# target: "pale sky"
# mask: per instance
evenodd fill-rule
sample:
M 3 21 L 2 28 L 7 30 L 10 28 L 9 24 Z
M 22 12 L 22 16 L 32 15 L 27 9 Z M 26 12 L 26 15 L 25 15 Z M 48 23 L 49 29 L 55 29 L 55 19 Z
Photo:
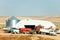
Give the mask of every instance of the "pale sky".
M 60 15 L 60 0 L 0 0 L 0 16 L 42 16 L 55 15 Z

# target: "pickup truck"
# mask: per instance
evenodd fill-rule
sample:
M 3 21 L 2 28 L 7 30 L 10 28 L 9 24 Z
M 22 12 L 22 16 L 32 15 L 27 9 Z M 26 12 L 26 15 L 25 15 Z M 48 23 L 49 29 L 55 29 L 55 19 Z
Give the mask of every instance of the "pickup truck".
M 40 32 L 42 34 L 47 34 L 52 35 L 56 35 L 56 31 L 55 33 L 51 28 L 50 30 L 44 29 L 40 29 L 39 33 Z
M 10 32 L 14 34 L 19 34 L 19 32 L 20 34 L 19 29 L 14 28 L 10 28 Z

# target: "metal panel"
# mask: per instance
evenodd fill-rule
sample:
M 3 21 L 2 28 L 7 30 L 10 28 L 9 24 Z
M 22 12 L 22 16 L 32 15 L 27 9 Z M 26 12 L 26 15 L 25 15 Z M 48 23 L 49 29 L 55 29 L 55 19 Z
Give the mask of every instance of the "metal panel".
M 17 24 L 15 23 L 18 23 L 20 20 L 13 16 L 7 20 L 6 21 L 6 27 L 13 27 Z

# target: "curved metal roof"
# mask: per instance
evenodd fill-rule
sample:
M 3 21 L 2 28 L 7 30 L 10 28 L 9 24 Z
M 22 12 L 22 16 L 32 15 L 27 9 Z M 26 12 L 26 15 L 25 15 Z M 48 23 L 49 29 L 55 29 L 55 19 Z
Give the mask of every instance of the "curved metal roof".
M 14 16 L 13 16 L 9 18 L 7 19 L 9 20 L 20 20 Z

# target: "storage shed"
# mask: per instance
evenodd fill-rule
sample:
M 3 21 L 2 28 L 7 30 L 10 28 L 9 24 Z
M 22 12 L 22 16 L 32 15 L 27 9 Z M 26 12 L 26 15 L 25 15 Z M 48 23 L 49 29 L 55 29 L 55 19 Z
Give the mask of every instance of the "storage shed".
M 45 27 L 43 28 L 48 28 L 53 27 L 51 28 L 56 28 L 56 27 L 53 23 L 49 21 L 39 20 L 34 20 L 30 19 L 32 20 L 28 19 L 30 20 L 22 20 L 16 24 L 16 28 L 19 28 L 17 29 L 21 28 L 25 28 L 25 26 L 29 25 L 29 27 L 32 27 L 35 25 L 36 26 L 41 25 Z M 30 26 L 30 25 L 31 25 L 32 26 Z

